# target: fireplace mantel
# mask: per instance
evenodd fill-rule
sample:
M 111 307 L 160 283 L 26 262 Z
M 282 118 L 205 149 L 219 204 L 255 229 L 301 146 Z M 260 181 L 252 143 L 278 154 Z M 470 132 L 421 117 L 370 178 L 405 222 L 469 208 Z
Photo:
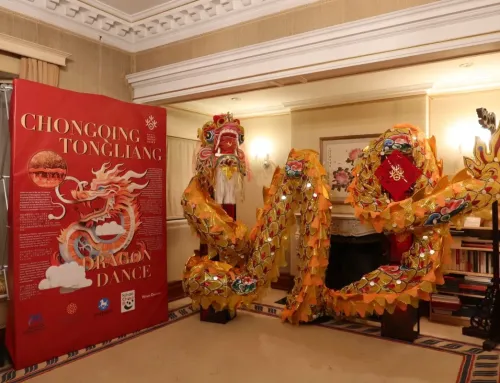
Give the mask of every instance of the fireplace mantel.
M 348 236 L 358 237 L 372 234 L 376 232 L 371 225 L 367 224 L 362 224 L 354 215 L 350 214 L 333 213 L 332 216 L 331 231 L 331 235 Z M 296 240 L 300 237 L 299 225 L 301 213 L 296 213 L 295 216 L 297 224 L 297 229 L 295 233 Z
M 332 213 L 331 234 L 333 236 L 348 237 L 361 237 L 371 235 L 376 232 L 371 225 L 361 224 L 359 220 L 352 214 Z M 290 247 L 291 252 L 290 263 L 291 263 L 290 272 L 292 275 L 296 275 L 299 265 L 297 254 L 297 244 L 300 239 L 300 220 L 301 216 L 300 212 L 295 214 L 296 224 L 296 229 L 294 237 L 292 237 L 291 248 Z

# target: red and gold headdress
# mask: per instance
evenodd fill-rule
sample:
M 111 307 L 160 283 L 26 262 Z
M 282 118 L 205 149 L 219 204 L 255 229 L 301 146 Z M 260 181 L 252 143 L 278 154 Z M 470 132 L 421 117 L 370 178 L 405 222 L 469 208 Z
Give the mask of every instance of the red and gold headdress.
M 202 175 L 205 182 L 216 189 L 216 184 L 220 184 L 226 182 L 230 182 L 234 174 L 238 174 L 242 177 L 248 174 L 248 168 L 244 151 L 242 146 L 245 139 L 244 129 L 241 125 L 239 119 L 234 119 L 232 114 L 228 112 L 224 114 L 220 114 L 213 116 L 212 120 L 205 123 L 203 127 L 198 130 L 198 137 L 200 140 L 200 148 L 196 155 L 196 173 Z M 216 180 L 218 174 L 222 174 L 226 177 L 220 177 Z

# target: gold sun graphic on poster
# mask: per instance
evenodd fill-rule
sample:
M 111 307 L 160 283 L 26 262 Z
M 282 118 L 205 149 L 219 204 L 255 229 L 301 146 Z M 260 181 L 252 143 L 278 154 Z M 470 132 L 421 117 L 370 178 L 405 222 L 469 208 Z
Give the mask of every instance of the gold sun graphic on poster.
M 58 154 L 52 151 L 40 151 L 33 156 L 30 161 L 28 166 L 29 176 L 35 184 L 43 188 L 54 188 L 63 182 L 67 174 L 67 165 L 65 160 Z

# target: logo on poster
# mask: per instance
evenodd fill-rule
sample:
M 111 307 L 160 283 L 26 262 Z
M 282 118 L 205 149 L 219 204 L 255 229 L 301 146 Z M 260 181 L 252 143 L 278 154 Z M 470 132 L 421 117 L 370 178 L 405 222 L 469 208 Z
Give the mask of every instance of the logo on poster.
M 71 303 L 67 306 L 67 310 L 66 310 L 69 315 L 74 315 L 77 311 L 78 308 L 76 304 L 75 303 Z
M 161 293 L 159 292 L 155 292 L 157 293 L 152 293 L 144 295 L 142 295 L 142 299 L 146 299 L 155 297 L 161 295 Z
M 146 120 L 146 125 L 149 130 L 154 130 L 157 126 L 157 122 L 154 117 L 155 116 L 150 115 Z
M 109 305 L 110 303 L 108 298 L 101 298 L 98 304 L 98 308 L 101 312 L 103 311 L 107 311 L 109 309 Z
M 41 313 L 36 313 L 38 314 L 32 314 L 29 319 L 28 324 L 29 328 L 32 329 L 38 329 L 44 327 L 44 322 L 43 317 Z
M 122 292 L 121 295 L 121 313 L 123 313 L 135 310 L 135 290 L 130 290 L 132 291 Z
M 28 323 L 28 329 L 23 333 L 28 334 L 33 333 L 44 330 L 45 326 L 43 317 L 41 313 L 35 313 L 37 314 L 32 314 L 29 316 Z

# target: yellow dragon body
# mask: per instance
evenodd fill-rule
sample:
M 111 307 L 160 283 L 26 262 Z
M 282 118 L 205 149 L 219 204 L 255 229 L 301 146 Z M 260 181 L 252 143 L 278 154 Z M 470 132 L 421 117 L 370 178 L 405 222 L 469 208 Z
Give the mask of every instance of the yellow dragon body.
M 486 208 L 500 196 L 499 170 L 500 144 L 500 131 L 493 128 L 490 146 L 476 139 L 474 159 L 465 159 L 466 168 L 450 180 L 442 175 L 442 162 L 437 160 L 434 138 L 428 139 L 416 128 L 408 124 L 397 125 L 374 140 L 363 151 L 355 166 L 347 200 L 354 208 L 355 214 L 361 221 L 369 223 L 378 231 L 395 233 L 398 238 L 412 237 L 411 246 L 403 254 L 400 266 L 382 266 L 340 290 L 330 290 L 324 284 L 329 255 L 331 214 L 330 189 L 325 172 L 314 150 L 291 150 L 284 169 L 276 168 L 270 187 L 264 189 L 264 207 L 257 211 L 257 223 L 250 233 L 242 223 L 233 220 L 212 197 L 221 174 L 228 178 L 244 176 L 247 172 L 244 153 L 240 147 L 244 140 L 244 131 L 239 122 L 228 114 L 215 117 L 200 130 L 201 147 L 197 160 L 196 173 L 183 195 L 182 204 L 187 220 L 210 249 L 207 257 L 194 256 L 189 259 L 184 270 L 183 286 L 195 305 L 233 310 L 242 304 L 247 304 L 259 298 L 265 290 L 279 276 L 279 268 L 284 266 L 284 254 L 288 247 L 289 230 L 295 222 L 294 213 L 300 211 L 300 236 L 298 247 L 299 269 L 282 318 L 294 323 L 311 321 L 326 311 L 363 316 L 374 313 L 392 312 L 397 308 L 405 310 L 408 305 L 417 306 L 420 299 L 429 300 L 436 284 L 444 283 L 442 271 L 449 255 L 449 223 L 459 224 L 464 216 L 472 211 Z M 483 124 L 487 123 L 487 112 L 478 110 Z M 219 261 L 211 260 L 217 254 Z

